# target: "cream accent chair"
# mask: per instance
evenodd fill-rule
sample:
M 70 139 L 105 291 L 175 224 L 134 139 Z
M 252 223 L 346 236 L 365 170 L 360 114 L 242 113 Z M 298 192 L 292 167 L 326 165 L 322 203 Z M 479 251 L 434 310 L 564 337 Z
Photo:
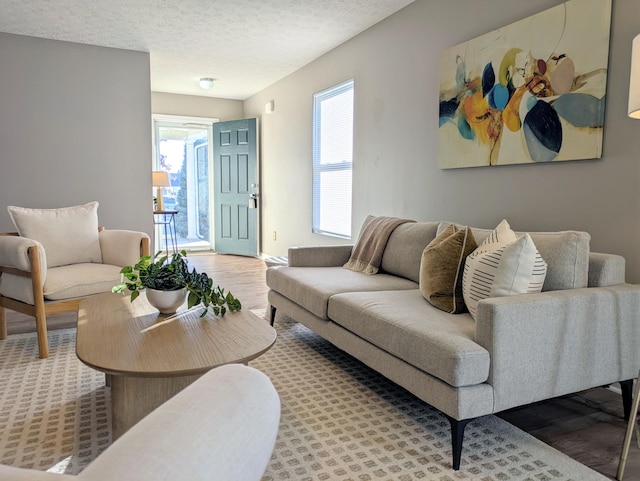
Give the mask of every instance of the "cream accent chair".
M 149 414 L 118 439 L 92 462 L 77 476 L 0 465 L 0 480 L 7 481 L 162 481 L 193 480 L 228 481 L 259 481 L 269 464 L 278 434 L 281 406 L 279 396 L 269 378 L 263 373 L 251 367 L 239 364 L 229 364 L 211 370 Z
M 87 296 L 110 291 L 112 287 L 120 282 L 120 270 L 122 266 L 135 264 L 142 255 L 149 255 L 149 236 L 142 232 L 123 230 L 104 230 L 98 226 L 97 212 L 98 202 L 92 202 L 82 205 L 56 209 L 31 209 L 9 206 L 8 210 L 18 232 L 0 234 L 0 339 L 7 338 L 7 328 L 5 308 L 35 317 L 40 358 L 48 358 L 48 343 L 46 315 L 77 310 L 80 301 Z

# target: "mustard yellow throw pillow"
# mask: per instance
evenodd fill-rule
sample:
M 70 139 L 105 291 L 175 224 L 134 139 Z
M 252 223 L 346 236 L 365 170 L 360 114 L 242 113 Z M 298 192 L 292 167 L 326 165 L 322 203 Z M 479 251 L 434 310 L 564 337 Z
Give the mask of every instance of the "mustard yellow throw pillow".
M 453 224 L 451 224 L 443 231 L 424 249 L 421 260 L 419 286 L 422 294 L 428 302 L 437 308 L 449 313 L 461 313 L 466 311 L 462 290 L 462 282 L 465 258 L 478 247 L 470 228 L 459 229 Z

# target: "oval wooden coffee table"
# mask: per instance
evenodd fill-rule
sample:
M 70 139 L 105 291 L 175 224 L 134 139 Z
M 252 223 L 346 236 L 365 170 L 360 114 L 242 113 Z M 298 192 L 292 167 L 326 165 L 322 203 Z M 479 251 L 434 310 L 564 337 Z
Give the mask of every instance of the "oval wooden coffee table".
M 276 341 L 276 332 L 268 323 L 246 309 L 217 317 L 210 313 L 201 319 L 201 308 L 186 312 L 186 305 L 179 309 L 179 318 L 149 330 L 144 330 L 168 318 L 150 305 L 143 294 L 131 304 L 128 296 L 109 293 L 84 299 L 79 305 L 76 354 L 83 363 L 107 374 L 107 380 L 111 387 L 113 440 L 117 438 L 147 414 L 212 368 L 229 363 L 247 363 L 267 351 Z

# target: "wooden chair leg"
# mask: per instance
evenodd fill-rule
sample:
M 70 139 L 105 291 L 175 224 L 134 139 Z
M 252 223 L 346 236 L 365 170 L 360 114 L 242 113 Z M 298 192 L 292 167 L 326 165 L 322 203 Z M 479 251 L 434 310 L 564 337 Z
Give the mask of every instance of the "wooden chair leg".
M 36 327 L 39 351 L 39 357 L 43 359 L 48 357 L 48 341 L 46 319 L 46 312 L 44 303 L 43 284 L 42 274 L 40 268 L 40 259 L 37 247 L 29 247 L 28 252 L 31 268 L 31 277 L 35 308 Z
M 39 357 L 42 359 L 48 358 L 49 354 L 48 345 L 48 339 L 46 319 L 46 314 L 43 308 L 41 313 L 36 307 L 36 327 L 38 344 L 39 352 Z
M 6 316 L 6 312 L 4 307 L 0 306 L 0 340 L 6 339 L 7 337 L 7 327 Z

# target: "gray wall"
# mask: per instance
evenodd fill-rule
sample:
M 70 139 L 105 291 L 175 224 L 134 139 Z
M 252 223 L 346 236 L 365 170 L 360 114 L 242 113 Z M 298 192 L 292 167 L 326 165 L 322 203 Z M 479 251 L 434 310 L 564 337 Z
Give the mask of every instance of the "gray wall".
M 5 205 L 46 208 L 63 207 L 96 200 L 101 204 L 98 211 L 100 224 L 108 228 L 120 228 L 152 232 L 151 142 L 149 60 L 148 53 L 98 47 L 0 33 L 0 207 L 0 231 L 14 230 Z
M 628 118 L 626 114 L 632 38 L 640 31 L 640 2 L 636 0 L 615 0 L 613 4 L 603 158 L 594 160 L 438 171 L 436 158 L 438 125 L 439 65 L 441 50 L 559 4 L 560 0 L 418 0 L 401 11 L 296 72 L 245 101 L 245 117 L 261 116 L 262 170 L 262 251 L 271 255 L 284 255 L 290 245 L 341 243 L 338 239 L 311 234 L 311 113 L 313 93 L 353 77 L 355 81 L 353 240 L 366 214 L 405 216 L 419 220 L 449 219 L 491 229 L 504 217 L 517 230 L 586 230 L 592 235 L 591 250 L 621 254 L 627 258 L 627 279 L 632 282 L 640 282 L 640 157 L 640 122 Z M 275 113 L 263 115 L 265 102 L 275 100 Z M 272 240 L 272 232 L 277 230 L 277 241 Z
M 157 92 L 151 92 L 151 109 L 153 114 L 160 114 L 186 116 L 217 118 L 222 121 L 235 120 L 243 118 L 244 101 L 187 95 L 181 95 Z

